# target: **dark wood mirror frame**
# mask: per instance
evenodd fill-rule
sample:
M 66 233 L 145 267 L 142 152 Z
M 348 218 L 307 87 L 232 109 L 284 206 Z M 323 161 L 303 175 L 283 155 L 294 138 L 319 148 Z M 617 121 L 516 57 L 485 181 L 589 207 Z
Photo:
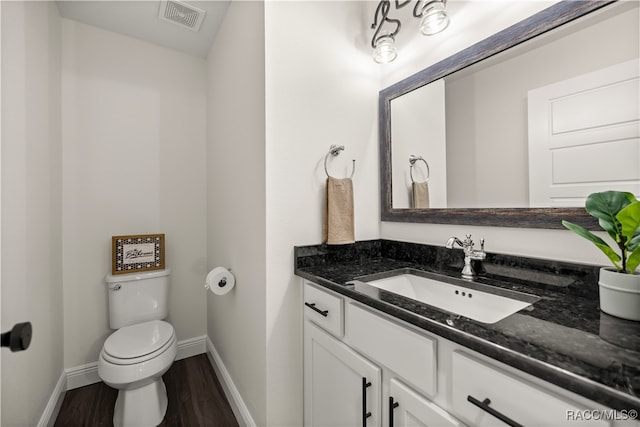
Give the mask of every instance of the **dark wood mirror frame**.
M 598 229 L 597 221 L 586 213 L 585 208 L 483 208 L 429 209 L 393 209 L 392 204 L 391 165 L 391 100 L 425 85 L 497 54 L 612 3 L 616 1 L 572 0 L 563 0 L 542 11 L 415 74 L 379 92 L 379 114 L 381 217 L 381 221 L 429 223 L 532 228 L 564 229 L 560 221 L 565 219 L 590 229 Z

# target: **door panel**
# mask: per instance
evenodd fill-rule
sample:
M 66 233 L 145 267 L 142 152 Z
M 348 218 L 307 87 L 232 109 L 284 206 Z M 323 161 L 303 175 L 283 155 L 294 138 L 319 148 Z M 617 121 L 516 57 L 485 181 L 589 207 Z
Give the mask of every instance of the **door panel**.
M 640 94 L 639 63 L 637 59 L 530 91 L 528 95 L 529 121 L 529 181 L 531 207 L 582 206 L 587 196 L 594 192 L 610 190 L 628 191 L 640 195 L 640 115 L 639 98 Z

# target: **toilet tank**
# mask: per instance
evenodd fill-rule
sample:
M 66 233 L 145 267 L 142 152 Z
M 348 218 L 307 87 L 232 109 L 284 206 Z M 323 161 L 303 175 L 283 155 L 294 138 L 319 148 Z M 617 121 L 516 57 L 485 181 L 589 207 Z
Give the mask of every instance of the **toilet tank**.
M 151 320 L 160 320 L 166 318 L 168 314 L 168 303 L 169 269 L 137 273 L 113 275 L 107 275 L 106 279 L 108 290 L 110 328 L 115 329 Z

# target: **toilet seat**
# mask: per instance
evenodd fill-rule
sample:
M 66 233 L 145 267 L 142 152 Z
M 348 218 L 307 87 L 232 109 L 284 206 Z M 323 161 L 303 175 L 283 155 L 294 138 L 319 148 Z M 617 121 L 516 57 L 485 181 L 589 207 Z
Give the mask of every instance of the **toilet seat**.
M 108 362 L 119 365 L 131 365 L 147 361 L 156 357 L 172 346 L 176 339 L 174 330 L 171 324 L 158 320 L 155 320 L 121 328 L 108 337 L 104 344 L 102 354 L 103 358 Z

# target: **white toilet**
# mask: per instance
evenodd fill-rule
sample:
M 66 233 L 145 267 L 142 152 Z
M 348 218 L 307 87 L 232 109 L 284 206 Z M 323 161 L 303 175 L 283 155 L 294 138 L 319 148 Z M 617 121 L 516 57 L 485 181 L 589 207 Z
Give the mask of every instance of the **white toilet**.
M 161 423 L 165 415 L 167 406 L 167 395 L 162 376 L 169 368 L 175 359 L 177 346 L 174 328 L 168 322 L 162 321 L 168 314 L 168 301 L 169 269 L 135 274 L 108 275 L 106 279 L 108 287 L 110 328 L 117 330 L 106 339 L 100 354 L 98 369 L 99 376 L 106 384 L 119 390 L 113 417 L 114 426 L 156 426 Z

